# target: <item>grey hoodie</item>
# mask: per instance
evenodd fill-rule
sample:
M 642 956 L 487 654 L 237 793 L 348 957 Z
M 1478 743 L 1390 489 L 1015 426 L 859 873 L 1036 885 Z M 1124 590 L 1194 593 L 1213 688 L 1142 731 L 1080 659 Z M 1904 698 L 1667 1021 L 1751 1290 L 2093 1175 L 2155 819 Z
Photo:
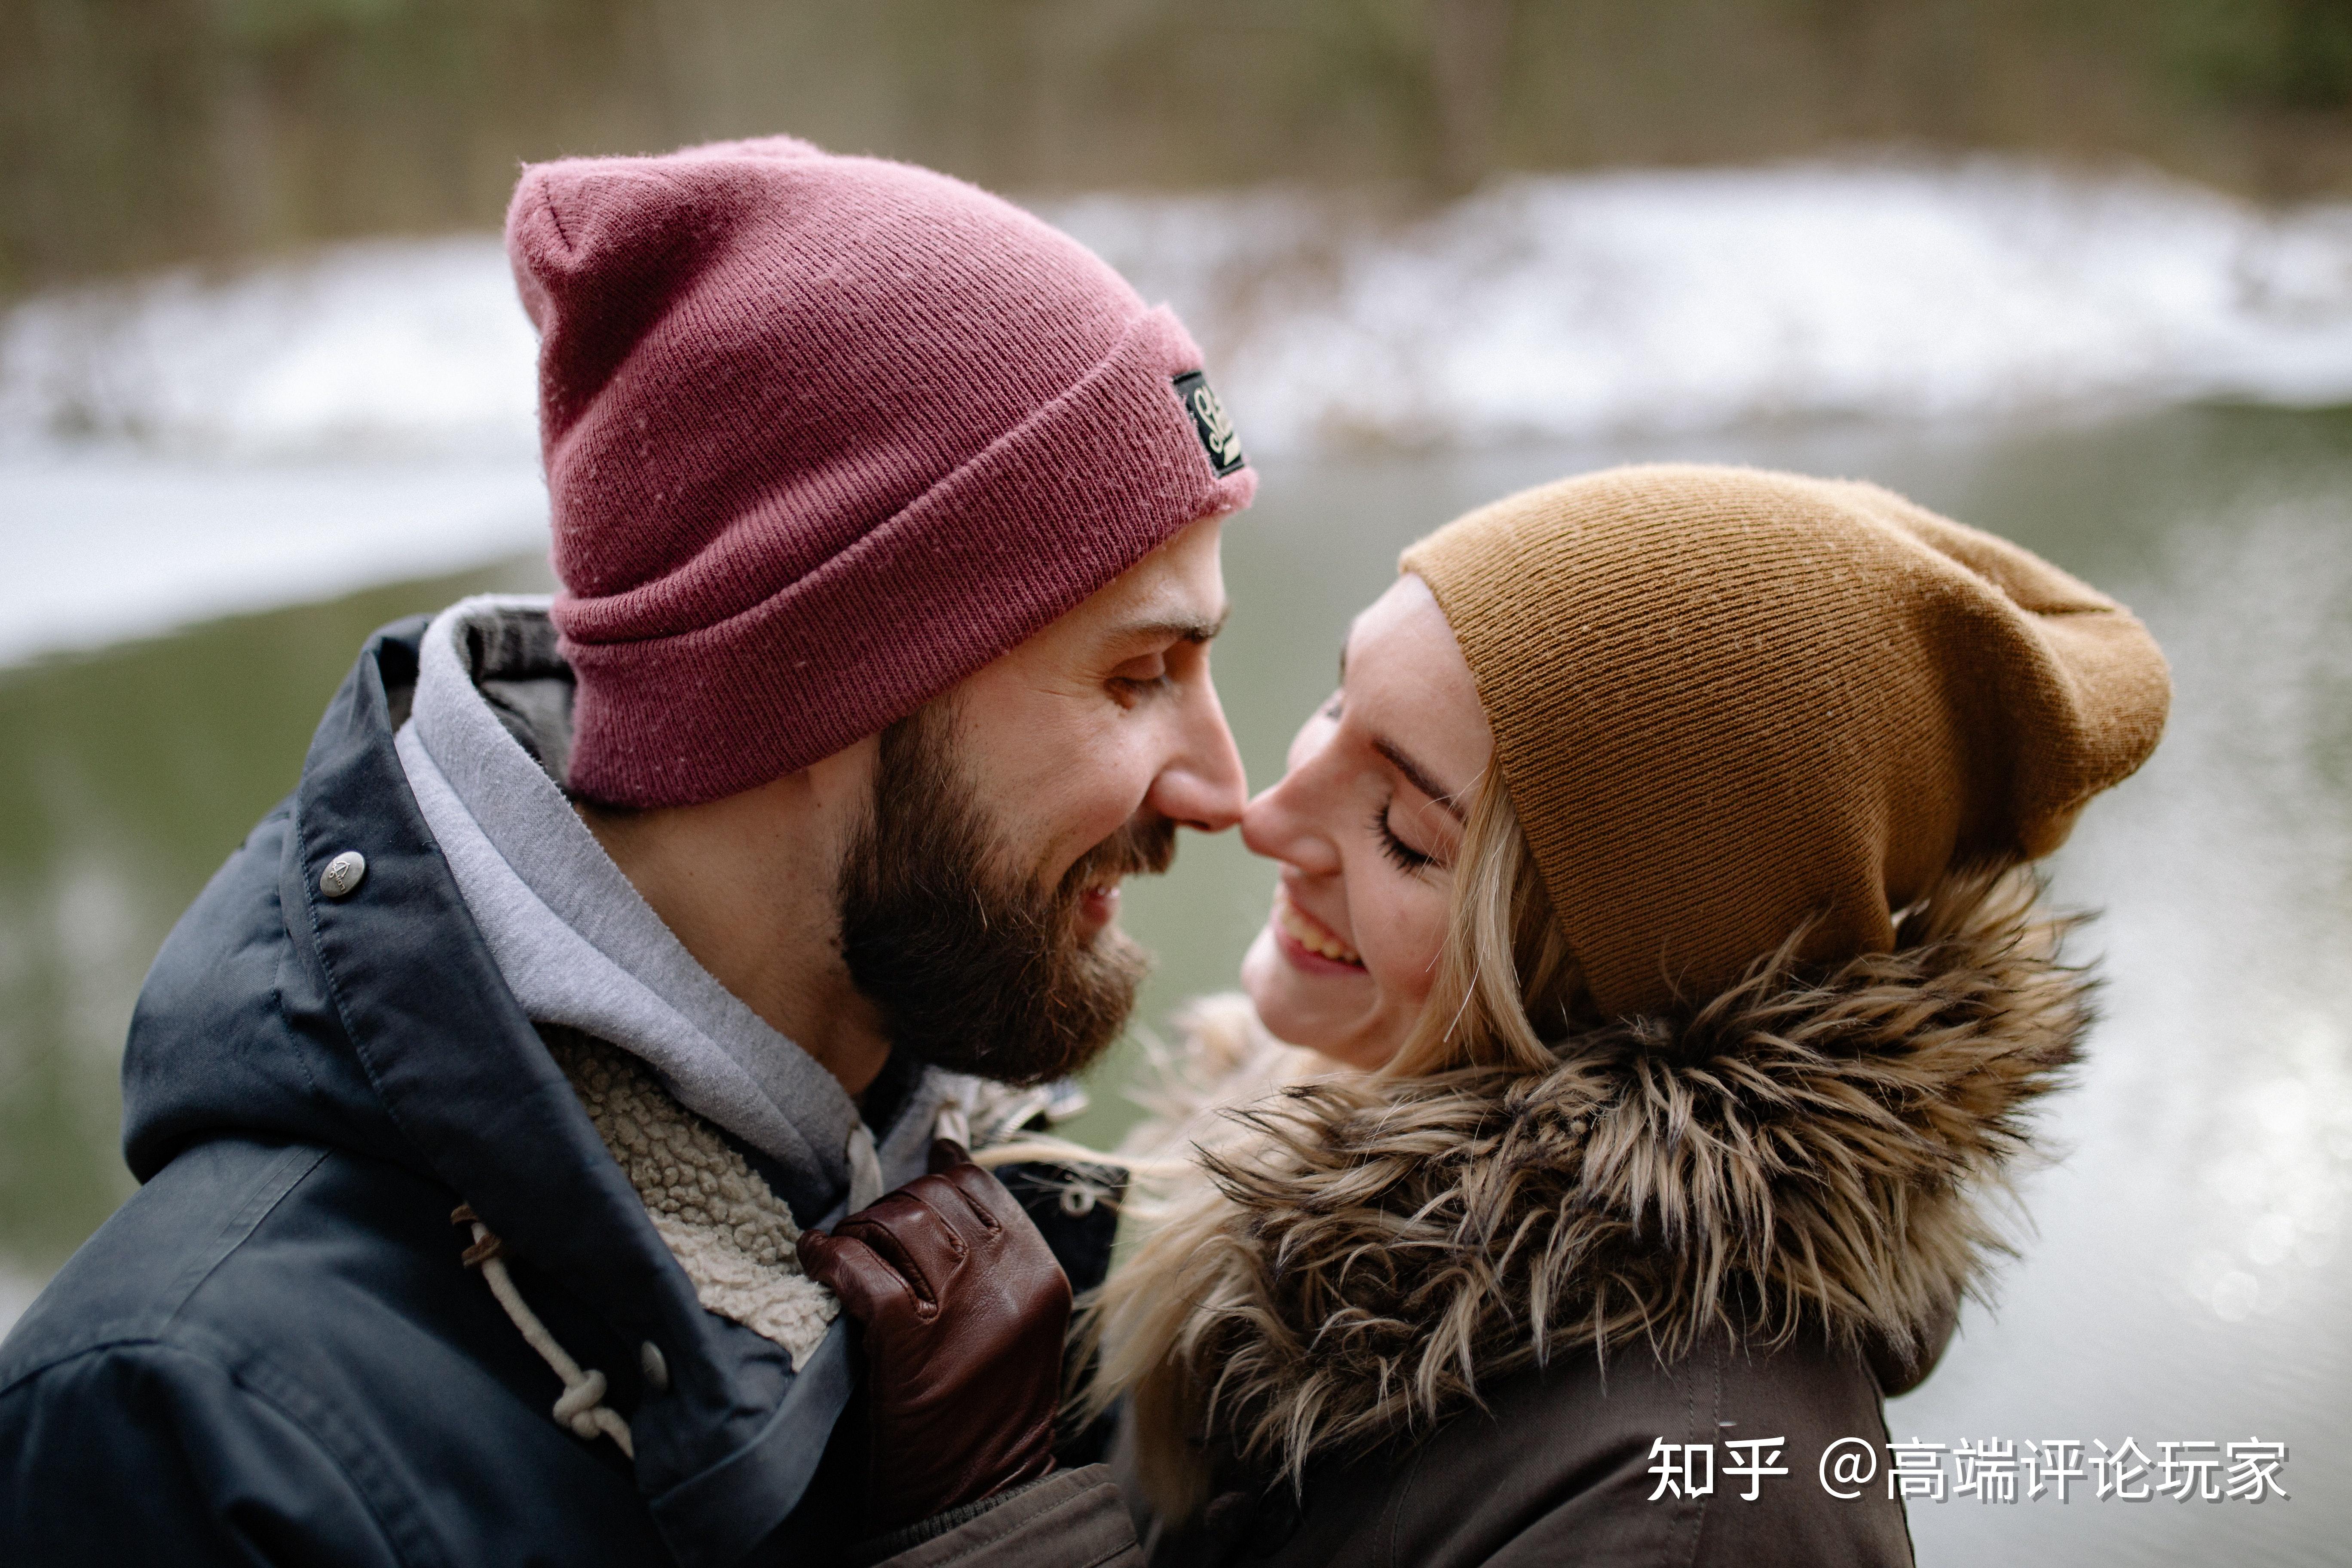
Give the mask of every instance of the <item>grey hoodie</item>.
M 788 1194 L 816 1213 L 856 1208 L 920 1173 L 947 1076 L 926 1069 L 878 1149 L 856 1104 L 829 1072 L 731 994 L 692 957 L 597 843 L 557 783 L 570 744 L 572 679 L 560 661 L 544 596 L 483 595 L 460 602 L 436 617 L 425 639 L 413 712 L 397 735 L 398 753 L 418 803 L 502 976 L 533 1022 L 571 1027 L 618 1046 L 650 1067 L 677 1099 L 810 1184 Z

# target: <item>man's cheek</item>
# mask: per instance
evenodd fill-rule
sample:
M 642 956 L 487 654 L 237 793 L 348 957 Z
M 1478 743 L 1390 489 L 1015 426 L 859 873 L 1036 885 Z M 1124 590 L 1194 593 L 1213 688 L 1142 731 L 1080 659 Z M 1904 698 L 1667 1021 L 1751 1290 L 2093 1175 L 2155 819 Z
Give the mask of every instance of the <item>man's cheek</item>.
M 1057 802 L 1056 846 L 1066 868 L 1122 831 L 1143 811 L 1152 776 L 1139 770 L 1105 771 L 1087 782 L 1085 790 L 1064 790 Z

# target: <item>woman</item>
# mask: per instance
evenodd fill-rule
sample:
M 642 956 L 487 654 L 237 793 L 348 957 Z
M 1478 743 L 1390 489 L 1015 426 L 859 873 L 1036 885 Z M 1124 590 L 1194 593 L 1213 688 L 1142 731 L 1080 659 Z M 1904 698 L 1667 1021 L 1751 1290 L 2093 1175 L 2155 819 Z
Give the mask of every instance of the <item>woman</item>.
M 1155 1563 L 1908 1563 L 1899 1484 L 1890 1482 L 1881 1399 L 1924 1376 L 2000 1236 L 1986 1209 L 2029 1146 L 2021 1113 L 2063 1080 L 2088 1021 L 2085 977 L 2055 959 L 2063 923 L 2036 915 L 2031 862 L 2056 848 L 2085 800 L 2135 770 L 2157 742 L 2169 695 L 2162 656 L 2127 611 L 2032 556 L 1868 485 L 1685 466 L 1618 469 L 1527 491 L 1463 518 L 1405 552 L 1401 579 L 1350 630 L 1338 694 L 1297 735 L 1286 776 L 1250 805 L 1244 837 L 1283 868 L 1274 910 L 1243 969 L 1256 1022 L 1283 1043 L 1234 1053 L 1231 1030 L 1203 1034 L 1237 1082 L 1291 1081 L 1246 1105 L 1204 1144 L 1205 1177 L 1094 1304 L 1097 1412 L 1124 1402 L 1123 1478 Z

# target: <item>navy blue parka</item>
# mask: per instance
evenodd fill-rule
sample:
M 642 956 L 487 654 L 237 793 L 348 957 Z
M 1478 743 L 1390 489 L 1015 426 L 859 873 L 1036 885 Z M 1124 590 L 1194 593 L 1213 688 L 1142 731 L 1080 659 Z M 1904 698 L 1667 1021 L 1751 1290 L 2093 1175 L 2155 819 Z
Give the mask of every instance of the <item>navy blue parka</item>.
M 13 1563 L 680 1564 L 835 1562 L 857 1530 L 844 1510 L 854 1488 L 814 1481 L 855 1381 L 849 1332 L 840 1321 L 797 1373 L 778 1344 L 704 1309 L 494 965 L 411 795 L 392 740 L 414 689 L 423 617 L 374 637 L 321 721 L 296 791 L 253 830 L 171 932 L 141 994 L 123 1063 L 126 1158 L 143 1186 L 73 1258 L 0 1345 L 0 1559 Z M 583 1441 L 551 1417 L 561 1384 L 459 1256 L 469 1238 L 450 1218 L 465 1202 L 499 1236 L 516 1284 L 562 1345 L 610 1380 L 608 1400 L 634 1429 L 635 1465 L 608 1440 Z M 346 849 L 366 857 L 364 880 L 340 900 L 320 891 L 320 870 Z M 778 1174 L 774 1186 L 813 1224 L 823 1204 Z

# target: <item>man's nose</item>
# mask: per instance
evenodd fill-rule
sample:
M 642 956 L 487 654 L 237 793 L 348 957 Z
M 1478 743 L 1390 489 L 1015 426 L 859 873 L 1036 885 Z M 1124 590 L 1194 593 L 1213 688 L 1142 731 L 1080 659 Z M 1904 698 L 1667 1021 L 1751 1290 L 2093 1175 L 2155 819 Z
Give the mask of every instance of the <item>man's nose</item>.
M 1156 777 L 1145 804 L 1173 823 L 1208 832 L 1221 832 L 1239 823 L 1247 802 L 1246 779 L 1238 751 L 1213 686 L 1205 685 L 1199 698 L 1184 706 L 1175 752 Z

